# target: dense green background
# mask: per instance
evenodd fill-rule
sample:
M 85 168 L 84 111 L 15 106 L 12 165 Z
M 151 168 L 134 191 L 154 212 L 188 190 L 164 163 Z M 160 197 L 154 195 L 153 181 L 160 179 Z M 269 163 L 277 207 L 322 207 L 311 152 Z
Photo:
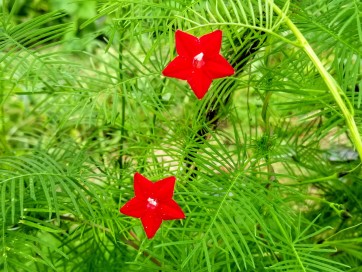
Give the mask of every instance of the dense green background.
M 361 109 L 362 3 L 356 0 L 275 1 L 275 5 L 283 10 L 285 16 L 278 13 L 271 0 L 195 1 L 169 0 L 137 1 L 110 0 L 92 1 L 1 1 L 0 9 L 0 271 L 362 271 L 362 184 L 358 142 L 362 126 Z M 199 102 L 185 82 L 160 76 L 161 71 L 175 55 L 174 33 L 177 28 L 198 36 L 220 28 L 223 32 L 222 53 L 235 68 L 236 74 L 229 78 L 216 80 L 203 100 Z M 146 238 L 139 220 L 121 215 L 118 209 L 133 196 L 133 174 L 137 171 L 154 181 L 170 175 L 178 177 L 174 197 L 186 213 L 187 219 L 165 222 L 152 241 Z M 306 38 L 316 54 L 314 58 L 307 54 L 307 44 L 301 38 Z M 324 68 L 316 69 L 316 61 L 320 61 Z M 292 26 L 301 31 L 301 36 L 295 34 Z M 336 99 L 333 86 L 341 99 Z M 351 129 L 352 119 L 357 126 Z

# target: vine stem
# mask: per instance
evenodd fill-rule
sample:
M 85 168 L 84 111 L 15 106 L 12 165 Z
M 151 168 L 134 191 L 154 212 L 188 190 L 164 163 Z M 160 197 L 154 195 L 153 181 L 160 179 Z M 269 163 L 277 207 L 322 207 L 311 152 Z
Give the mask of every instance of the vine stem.
M 284 11 L 274 4 L 273 0 L 269 0 L 269 3 L 273 6 L 273 10 L 280 16 L 282 17 L 285 23 L 293 33 L 297 39 L 301 46 L 315 66 L 323 79 L 333 97 L 334 98 L 344 117 L 349 130 L 352 141 L 358 153 L 361 161 L 362 157 L 362 141 L 357 127 L 354 118 L 354 114 L 353 109 L 349 110 L 347 105 L 342 97 L 344 94 L 340 86 L 339 85 L 326 69 L 319 58 L 316 54 L 313 49 L 304 36 L 298 28 L 289 18 Z M 349 105 L 349 101 L 345 101 L 348 103 Z

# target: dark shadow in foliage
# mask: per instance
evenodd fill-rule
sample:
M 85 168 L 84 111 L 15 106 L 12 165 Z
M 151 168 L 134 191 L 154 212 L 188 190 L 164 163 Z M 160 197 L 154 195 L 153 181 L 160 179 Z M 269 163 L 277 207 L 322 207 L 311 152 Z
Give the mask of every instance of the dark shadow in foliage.
M 191 136 L 191 142 L 196 144 L 191 146 L 185 156 L 186 166 L 187 172 L 190 172 L 192 169 L 197 170 L 197 166 L 192 168 L 196 153 L 198 152 L 199 146 L 203 141 L 207 139 L 207 131 L 216 129 L 220 120 L 225 116 L 227 112 L 226 110 L 231 103 L 232 91 L 236 86 L 236 81 L 229 78 L 225 78 L 217 83 L 215 87 L 215 93 L 219 94 L 221 95 L 215 95 L 209 100 L 206 103 L 196 114 L 196 116 L 201 116 L 204 120 L 198 122 L 205 124 Z M 266 38 L 265 32 L 256 32 L 253 30 L 247 29 L 241 33 L 241 37 L 235 38 L 233 42 L 236 47 L 242 47 L 242 50 L 236 52 L 230 47 L 227 54 L 227 58 L 228 60 L 234 68 L 235 72 L 235 77 L 239 76 L 244 70 L 249 61 L 258 51 L 264 43 Z M 193 171 L 190 176 L 190 178 L 195 178 L 197 171 Z

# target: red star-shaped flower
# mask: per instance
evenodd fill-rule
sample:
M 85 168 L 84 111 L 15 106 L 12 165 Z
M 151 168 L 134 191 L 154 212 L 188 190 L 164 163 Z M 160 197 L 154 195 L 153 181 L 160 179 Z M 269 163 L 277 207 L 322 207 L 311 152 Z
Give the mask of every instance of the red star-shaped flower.
M 134 188 L 135 196 L 122 207 L 121 206 L 120 212 L 126 215 L 138 218 L 140 218 L 147 236 L 149 239 L 153 238 L 160 226 L 163 220 L 185 219 L 185 215 L 179 206 L 172 198 L 174 193 L 175 177 L 169 177 L 154 183 L 150 181 L 139 173 L 135 173 L 134 178 Z
M 187 80 L 198 99 L 202 99 L 208 90 L 211 84 L 213 79 L 221 78 L 233 75 L 234 71 L 233 67 L 228 63 L 226 59 L 219 54 L 221 46 L 222 34 L 220 29 L 202 36 L 199 38 L 179 30 L 177 30 L 175 34 L 176 42 L 176 49 L 178 56 L 168 64 L 162 72 L 164 76 Z

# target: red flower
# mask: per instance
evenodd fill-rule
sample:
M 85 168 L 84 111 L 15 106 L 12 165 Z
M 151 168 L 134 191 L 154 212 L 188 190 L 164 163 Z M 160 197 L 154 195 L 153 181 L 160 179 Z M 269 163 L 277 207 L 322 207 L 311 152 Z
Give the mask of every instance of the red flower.
M 135 196 L 122 207 L 121 206 L 120 212 L 126 215 L 138 218 L 140 218 L 147 236 L 149 239 L 153 238 L 160 226 L 163 220 L 185 219 L 185 215 L 177 203 L 172 199 L 174 192 L 175 181 L 176 179 L 174 176 L 166 178 L 154 183 L 150 181 L 139 173 L 135 173 L 134 178 L 134 186 Z
M 162 72 L 164 76 L 187 80 L 198 99 L 201 99 L 205 95 L 214 79 L 226 77 L 234 74 L 234 68 L 228 63 L 226 59 L 219 54 L 221 46 L 222 34 L 222 30 L 217 30 L 208 34 L 204 35 L 199 38 L 179 30 L 177 30 L 175 34 L 176 42 L 176 49 L 178 56 L 173 61 L 172 60 Z

